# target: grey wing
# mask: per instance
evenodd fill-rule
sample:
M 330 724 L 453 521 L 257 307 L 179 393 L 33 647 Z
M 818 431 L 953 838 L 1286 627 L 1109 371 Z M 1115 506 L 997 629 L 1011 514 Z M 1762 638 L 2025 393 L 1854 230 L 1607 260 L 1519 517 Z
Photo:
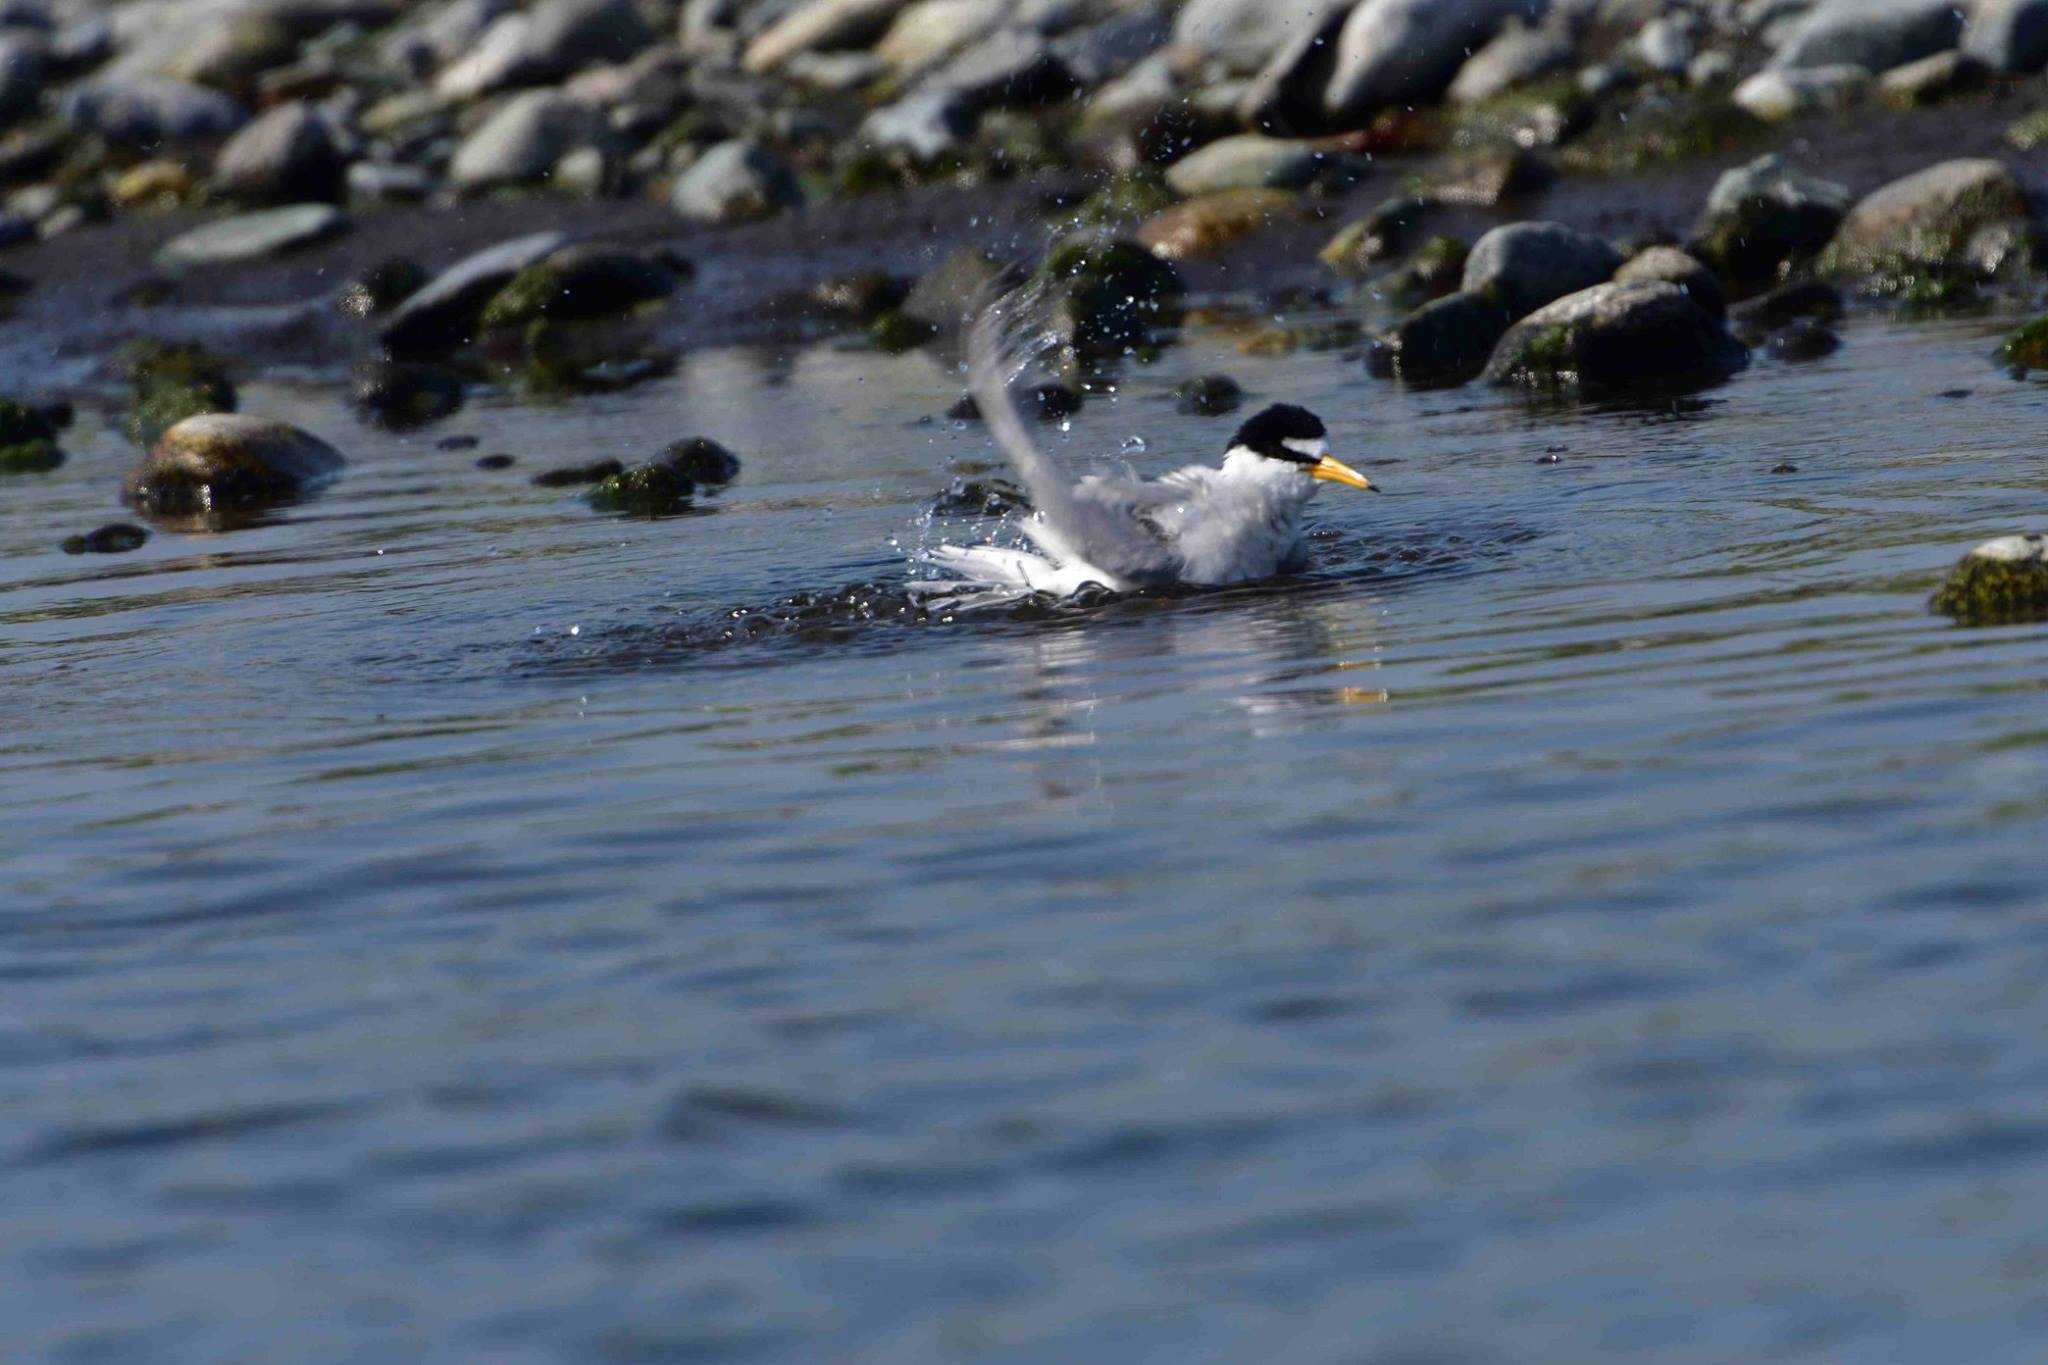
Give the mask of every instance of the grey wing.
M 1178 557 L 1177 539 L 1189 503 L 1202 497 L 1214 471 L 1191 465 L 1154 481 L 1098 476 L 1084 477 L 1074 489 L 1076 499 L 1102 508 L 1105 514 L 1135 527 Z
M 1011 397 L 1008 385 L 1031 361 L 1034 347 L 1052 333 L 1044 323 L 1042 297 L 1030 288 L 1009 293 L 985 307 L 969 333 L 969 381 L 990 430 L 1024 480 L 1035 507 L 1063 546 L 1087 563 L 1138 583 L 1165 583 L 1178 577 L 1180 557 L 1119 503 L 1085 495 L 1034 442 Z

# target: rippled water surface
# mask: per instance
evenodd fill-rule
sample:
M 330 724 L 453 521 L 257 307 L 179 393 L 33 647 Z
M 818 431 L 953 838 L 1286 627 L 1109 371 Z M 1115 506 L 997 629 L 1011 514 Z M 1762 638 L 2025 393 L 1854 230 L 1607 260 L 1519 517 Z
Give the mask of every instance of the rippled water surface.
M 1403 394 L 1333 353 L 1256 361 L 1201 335 L 1051 436 L 1078 462 L 1143 437 L 1142 465 L 1218 455 L 1232 422 L 1176 415 L 1170 385 L 1220 367 L 1263 400 L 1306 401 L 1389 496 L 1323 495 L 1315 572 L 1280 587 L 948 621 L 898 611 L 906 551 L 933 535 L 918 513 L 986 437 L 937 418 L 959 391 L 930 361 L 839 351 L 700 354 L 659 384 L 553 408 L 484 401 L 424 435 L 374 433 L 324 385 L 249 385 L 244 407 L 288 417 L 344 447 L 350 468 L 322 497 L 225 536 L 158 535 L 135 555 L 68 558 L 56 542 L 105 520 L 130 450 L 88 415 L 62 472 L 0 486 L 0 1114 L 0 1318 L 14 1355 L 71 1360 L 1253 1360 L 1459 1362 L 2036 1360 L 2048 1318 L 2047 627 L 1960 631 L 1924 611 L 1935 576 L 1977 538 L 2048 523 L 2047 396 L 1986 362 L 1988 325 L 1867 322 L 1817 366 L 1759 365 L 1683 410 L 1542 412 L 1481 389 Z M 654 522 L 604 519 L 528 474 L 705 433 L 744 455 L 742 479 L 693 516 Z

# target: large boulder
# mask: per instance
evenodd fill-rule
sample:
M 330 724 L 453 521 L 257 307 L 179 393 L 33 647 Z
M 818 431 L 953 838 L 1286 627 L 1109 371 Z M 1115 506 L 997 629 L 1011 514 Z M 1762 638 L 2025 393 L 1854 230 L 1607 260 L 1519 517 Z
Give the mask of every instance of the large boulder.
M 1679 285 L 1658 281 L 1601 284 L 1554 301 L 1512 326 L 1500 341 L 1484 372 L 1488 382 L 1548 390 L 1663 391 L 1692 388 L 1723 381 L 1748 363 L 1748 350 L 1730 334 L 1721 320 L 1701 309 Z
M 1931 609 L 1969 627 L 2029 623 L 2048 620 L 2048 534 L 2004 536 L 1978 545 L 1955 566 L 1930 601 Z
M 1522 222 L 1493 229 L 1479 239 L 1466 259 L 1462 282 L 1464 292 L 1494 296 L 1508 311 L 1511 320 L 1522 318 L 1552 301 L 1608 280 L 1622 263 L 1621 255 L 1604 239 L 1552 222 Z
M 803 194 L 789 168 L 769 150 L 749 141 L 733 140 L 709 148 L 677 181 L 671 193 L 671 205 L 681 216 L 707 222 L 724 223 L 758 220 L 803 203 Z
M 2033 240 L 2027 200 L 2008 170 L 1996 160 L 1958 158 L 1891 182 L 1866 196 L 1849 211 L 1817 264 L 1828 275 L 1868 275 L 1891 272 L 1991 274 L 2023 259 Z
M 459 190 L 473 192 L 508 185 L 535 182 L 547 177 L 562 157 L 597 134 L 600 123 L 595 109 L 552 90 L 531 90 L 512 97 L 459 145 L 448 167 L 449 181 Z
M 465 343 L 473 336 L 479 316 L 490 300 L 520 272 L 565 246 L 566 238 L 561 232 L 547 231 L 509 240 L 465 258 L 399 303 L 381 328 L 380 339 L 396 353 L 418 353 L 449 349 Z
M 1711 192 L 1689 249 L 1732 281 L 1746 287 L 1764 284 L 1796 265 L 1814 258 L 1833 236 L 1852 200 L 1846 186 L 1797 171 L 1780 155 L 1772 152 L 1722 174 Z
M 1993 71 L 2009 74 L 2034 73 L 2048 66 L 2048 0 L 1978 0 L 1968 19 L 1961 41 L 1962 51 Z
M 1339 35 L 1325 105 L 1333 117 L 1351 119 L 1386 107 L 1433 102 L 1443 93 L 1469 56 L 1513 17 L 1531 21 L 1542 18 L 1547 0 L 1364 0 L 1350 14 Z
M 215 162 L 214 185 L 225 196 L 252 203 L 281 204 L 340 200 L 345 186 L 346 162 L 338 147 L 328 120 L 304 102 L 290 102 L 273 108 L 238 132 L 222 148 Z
M 1961 36 L 1965 6 L 1956 0 L 1823 0 L 1791 32 L 1772 60 L 1777 67 L 1798 68 L 1852 65 L 1877 73 L 1956 46 Z
M 286 501 L 301 495 L 342 468 L 343 459 L 333 447 L 302 430 L 279 421 L 231 413 L 213 413 L 189 417 L 166 430 L 124 482 L 123 497 L 134 506 L 159 515 L 190 516 Z

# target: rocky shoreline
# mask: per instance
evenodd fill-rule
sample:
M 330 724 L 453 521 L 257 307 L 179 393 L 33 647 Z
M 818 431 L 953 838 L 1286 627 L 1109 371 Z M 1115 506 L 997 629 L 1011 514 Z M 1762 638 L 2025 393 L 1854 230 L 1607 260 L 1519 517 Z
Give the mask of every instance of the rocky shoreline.
M 103 8 L 17 0 L 0 14 L 0 182 L 0 237 L 12 311 L 0 350 L 23 413 L 74 400 L 128 405 L 145 459 L 127 485 L 142 511 L 183 517 L 302 491 L 234 453 L 211 494 L 200 454 L 235 446 L 235 432 L 179 424 L 234 408 L 224 352 L 244 375 L 287 363 L 351 383 L 364 421 L 415 428 L 448 417 L 480 383 L 560 400 L 657 376 L 693 347 L 850 336 L 891 351 L 941 342 L 1005 269 L 1052 294 L 1074 394 L 1131 350 L 1166 343 L 1190 307 L 1283 314 L 1245 336 L 1246 349 L 1350 348 L 1366 382 L 1506 384 L 1545 391 L 1680 391 L 1726 380 L 1760 348 L 1785 361 L 1827 355 L 1844 306 L 2033 309 L 2048 163 L 2048 2 L 1557 0 L 690 0 L 678 7 L 619 0 L 464 0 L 406 7 L 383 0 L 184 0 Z M 614 510 L 679 504 L 692 478 L 653 466 L 608 473 Z M 46 468 L 59 435 L 25 419 L 10 470 Z M 142 496 L 153 461 L 193 484 L 176 506 Z M 2022 332 L 2005 359 L 2025 368 L 2040 349 Z M 1354 319 L 1290 328 L 1289 311 Z M 257 446 L 303 448 L 250 427 Z

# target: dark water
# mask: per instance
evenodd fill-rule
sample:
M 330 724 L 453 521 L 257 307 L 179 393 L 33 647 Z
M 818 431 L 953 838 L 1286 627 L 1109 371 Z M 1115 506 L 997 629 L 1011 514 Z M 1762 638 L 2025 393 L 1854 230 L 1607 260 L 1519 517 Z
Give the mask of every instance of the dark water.
M 483 404 L 415 438 L 360 427 L 325 386 L 251 386 L 245 401 L 335 439 L 352 464 L 325 496 L 230 536 L 163 535 L 124 558 L 67 558 L 56 541 L 105 520 L 126 449 L 88 418 L 65 470 L 0 486 L 0 974 L 0 1327 L 12 1358 L 67 1360 L 1055 1360 L 1485 1362 L 2034 1360 L 2048 1325 L 2047 627 L 1962 631 L 1924 613 L 1934 576 L 1978 538 L 2048 523 L 2047 391 L 2007 380 L 1985 361 L 1987 325 L 1862 323 L 1829 362 L 1758 366 L 1694 411 L 1542 413 L 1480 390 L 1404 395 L 1331 354 L 1251 361 L 1212 336 L 1076 418 L 1070 452 L 1212 457 L 1231 423 L 1177 416 L 1163 393 L 1186 374 L 1226 367 L 1261 399 L 1307 401 L 1389 496 L 1323 496 L 1317 573 L 1290 588 L 976 620 L 915 620 L 878 588 L 867 610 L 776 603 L 900 578 L 922 504 L 985 445 L 980 431 L 913 423 L 958 392 L 928 361 L 834 352 L 694 357 L 673 380 L 555 409 Z M 602 519 L 527 474 L 704 432 L 746 455 L 743 479 L 699 515 L 654 523 Z

